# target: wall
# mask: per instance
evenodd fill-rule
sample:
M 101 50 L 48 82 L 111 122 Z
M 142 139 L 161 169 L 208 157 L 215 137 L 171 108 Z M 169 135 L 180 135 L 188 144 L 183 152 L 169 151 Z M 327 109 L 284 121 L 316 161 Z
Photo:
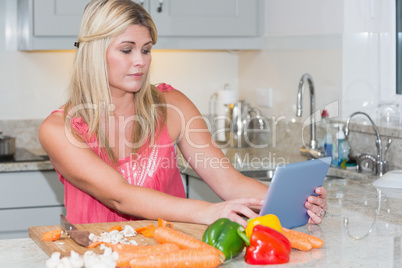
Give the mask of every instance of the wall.
M 0 95 L 0 120 L 43 119 L 52 111 L 64 103 L 67 95 L 65 90 L 75 54 L 74 50 L 68 51 L 24 52 L 18 51 L 16 38 L 17 30 L 17 1 L 13 0 L 0 1 Z M 202 113 L 208 113 L 208 98 L 227 83 L 231 84 L 233 89 L 237 91 L 238 85 L 237 75 L 238 57 L 237 53 L 222 51 L 155 51 L 153 53 L 153 61 L 151 69 L 151 83 L 166 82 L 183 91 L 196 105 Z
M 260 51 L 241 52 L 239 60 L 239 95 L 256 105 L 256 87 L 273 88 L 273 107 L 260 107 L 268 117 L 284 115 L 288 116 L 290 121 L 305 121 L 309 113 L 309 93 L 305 92 L 303 119 L 294 118 L 298 82 L 303 73 L 310 73 L 314 79 L 316 98 L 316 110 L 331 106 L 330 116 L 344 120 L 353 112 L 360 111 L 368 113 L 375 120 L 378 101 L 395 101 L 402 105 L 402 96 L 395 94 L 395 0 L 378 1 L 352 0 L 345 1 L 313 0 L 298 1 L 289 0 L 266 0 L 266 7 L 265 48 Z
M 297 153 L 303 143 L 301 130 L 310 112 L 309 93 L 306 89 L 303 98 L 303 118 L 296 117 L 296 101 L 299 79 L 306 72 L 312 75 L 315 86 L 316 107 L 318 111 L 328 107 L 330 116 L 337 120 L 345 120 L 353 112 L 362 111 L 367 113 L 376 121 L 376 108 L 379 101 L 395 101 L 402 105 L 402 96 L 395 95 L 395 19 L 394 0 L 378 1 L 352 0 L 343 1 L 315 0 L 296 1 L 290 0 L 266 0 L 267 21 L 265 36 L 265 48 L 260 51 L 242 51 L 239 55 L 239 96 L 257 107 L 276 124 L 275 129 L 271 124 L 270 146 L 287 146 L 286 150 L 290 150 Z M 375 137 L 373 131 L 371 127 L 352 127 L 350 139 L 353 154 L 369 153 L 376 156 Z M 401 130 L 379 128 L 384 145 L 390 136 L 393 142 L 387 155 L 388 160 L 393 168 L 401 168 L 400 150 L 402 145 Z M 257 105 L 256 88 L 273 88 L 272 107 Z M 364 116 L 357 116 L 352 121 L 365 124 L 369 124 Z M 307 127 L 304 134 L 309 132 Z
M 267 117 L 286 117 L 285 123 L 303 123 L 309 114 L 309 93 L 305 92 L 303 118 L 295 118 L 295 107 L 298 82 L 303 73 L 309 72 L 314 80 L 316 92 L 316 110 L 330 106 L 330 115 L 343 120 L 352 112 L 359 110 L 365 111 L 375 118 L 375 109 L 379 100 L 395 100 L 401 103 L 401 96 L 395 96 L 394 60 L 393 17 L 392 0 L 380 1 L 352 0 L 345 1 L 317 0 L 266 0 L 266 22 L 265 47 L 259 51 L 153 51 L 153 63 L 151 69 L 152 83 L 166 82 L 185 92 L 203 114 L 208 113 L 208 100 L 211 95 L 228 83 L 239 93 L 239 97 L 257 106 L 256 88 L 273 88 L 273 107 L 258 106 Z M 0 116 L 0 120 L 25 120 L 35 119 L 38 123 L 54 109 L 63 104 L 66 96 L 65 90 L 75 51 L 39 52 L 29 53 L 16 50 L 16 23 L 17 13 L 15 0 L 0 1 Z

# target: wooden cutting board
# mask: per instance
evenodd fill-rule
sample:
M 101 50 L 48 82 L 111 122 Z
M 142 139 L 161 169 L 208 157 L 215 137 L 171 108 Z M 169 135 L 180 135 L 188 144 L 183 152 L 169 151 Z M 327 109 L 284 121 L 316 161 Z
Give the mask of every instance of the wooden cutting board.
M 47 255 L 51 256 L 53 252 L 60 252 L 62 257 L 71 255 L 71 250 L 73 250 L 81 255 L 83 255 L 86 251 L 91 250 L 99 254 L 103 254 L 103 251 L 98 248 L 100 247 L 88 249 L 77 244 L 70 238 L 66 234 L 62 234 L 61 238 L 56 241 L 43 241 L 41 238 L 44 233 L 48 231 L 62 229 L 60 225 L 55 225 L 51 226 L 39 226 L 29 227 L 29 235 Z M 157 221 L 143 220 L 139 221 L 111 222 L 107 223 L 77 224 L 76 227 L 81 230 L 87 230 L 95 235 L 99 235 L 104 232 L 106 232 L 112 227 L 116 225 L 121 225 L 124 230 L 125 225 L 129 225 L 134 229 L 152 224 L 158 226 Z M 204 232 L 207 227 L 206 225 L 193 224 L 187 223 L 173 222 L 173 229 L 177 230 L 195 238 L 201 240 Z M 141 233 L 136 236 L 128 239 L 136 241 L 139 245 L 152 245 L 157 243 L 154 239 L 145 237 Z

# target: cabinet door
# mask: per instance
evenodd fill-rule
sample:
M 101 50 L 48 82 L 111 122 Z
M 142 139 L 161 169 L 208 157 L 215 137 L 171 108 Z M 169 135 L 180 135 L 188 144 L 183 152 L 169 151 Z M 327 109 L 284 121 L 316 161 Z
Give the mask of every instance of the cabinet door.
M 189 176 L 188 185 L 188 198 L 191 199 L 201 200 L 213 203 L 222 202 L 223 200 L 215 194 L 209 186 L 201 179 Z
M 55 0 L 51 1 L 47 0 L 35 0 L 33 4 L 34 15 L 33 18 L 34 36 L 77 36 L 78 34 L 83 11 L 89 0 Z
M 24 208 L 20 209 L 8 209 L 4 210 L 0 209 L 0 239 L 28 238 L 28 228 L 31 226 L 35 226 L 60 225 L 60 214 L 66 214 L 66 209 L 62 206 L 54 206 L 52 207 Z
M 57 173 L 54 171 L 28 171 L 26 172 L 8 172 L 0 173 L 0 209 L 22 208 L 33 207 L 60 206 L 64 205 L 64 185 L 59 181 Z
M 34 18 L 33 16 L 34 34 L 36 36 L 76 36 L 78 35 L 83 12 L 85 7 L 91 0 L 55 0 L 51 1 L 47 0 L 36 0 L 33 2 Z M 134 2 L 142 3 L 147 10 L 149 2 L 142 0 L 134 0 Z
M 157 28 L 159 36 L 211 36 L 224 36 L 228 37 L 233 36 L 256 36 L 258 33 L 258 15 L 257 0 L 197 0 L 151 0 L 150 7 L 150 13 L 153 18 Z

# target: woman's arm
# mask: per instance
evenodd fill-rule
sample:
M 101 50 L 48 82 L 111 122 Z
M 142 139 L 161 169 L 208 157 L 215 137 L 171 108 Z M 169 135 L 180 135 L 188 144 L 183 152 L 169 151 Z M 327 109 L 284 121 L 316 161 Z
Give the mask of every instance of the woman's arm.
M 173 140 L 177 138 L 179 147 L 184 157 L 197 174 L 207 183 L 216 194 L 224 200 L 234 200 L 241 198 L 255 197 L 261 201 L 265 197 L 268 187 L 257 180 L 244 176 L 233 167 L 220 149 L 216 145 L 208 129 L 204 119 L 193 103 L 183 94 L 178 91 L 171 91 L 165 94 L 168 104 L 172 106 L 168 111 L 168 129 Z M 326 198 L 326 192 L 325 188 L 320 187 L 316 189 L 318 197 L 310 197 L 305 205 L 309 212 L 311 223 L 320 223 L 322 218 L 318 216 L 327 207 Z M 236 215 L 232 215 L 239 222 L 243 222 Z
M 229 216 L 230 212 L 234 210 L 238 211 L 249 217 L 255 216 L 249 211 L 245 210 L 243 206 L 239 206 L 237 201 L 224 206 L 220 204 L 212 204 L 204 201 L 179 198 L 149 188 L 130 185 L 121 175 L 121 174 L 107 164 L 92 151 L 84 142 L 76 140 L 68 129 L 65 129 L 63 117 L 61 113 L 54 113 L 47 118 L 42 124 L 39 130 L 39 139 L 44 149 L 50 157 L 55 168 L 71 183 L 78 188 L 94 197 L 107 206 L 122 213 L 138 217 L 149 219 L 163 218 L 167 220 L 208 224 L 221 217 Z M 258 201 L 252 199 L 248 199 L 241 202 L 254 207 Z M 229 207 L 235 209 L 226 209 Z
M 220 148 L 215 144 L 204 119 L 196 107 L 185 95 L 178 91 L 171 91 L 165 94 L 168 104 L 172 106 L 168 108 L 168 130 L 173 140 L 177 140 L 181 152 L 186 160 L 197 174 L 207 183 L 216 194 L 224 200 L 230 200 L 238 198 L 249 197 L 264 198 L 268 187 L 257 180 L 246 177 L 236 170 L 225 156 Z

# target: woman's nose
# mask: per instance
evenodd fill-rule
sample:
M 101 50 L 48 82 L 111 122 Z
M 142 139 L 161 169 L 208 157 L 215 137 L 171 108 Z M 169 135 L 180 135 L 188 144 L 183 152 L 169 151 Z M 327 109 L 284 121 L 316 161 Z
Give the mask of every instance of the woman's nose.
M 141 53 L 135 53 L 135 55 L 133 57 L 133 65 L 136 66 L 144 66 L 145 62 L 144 55 Z

